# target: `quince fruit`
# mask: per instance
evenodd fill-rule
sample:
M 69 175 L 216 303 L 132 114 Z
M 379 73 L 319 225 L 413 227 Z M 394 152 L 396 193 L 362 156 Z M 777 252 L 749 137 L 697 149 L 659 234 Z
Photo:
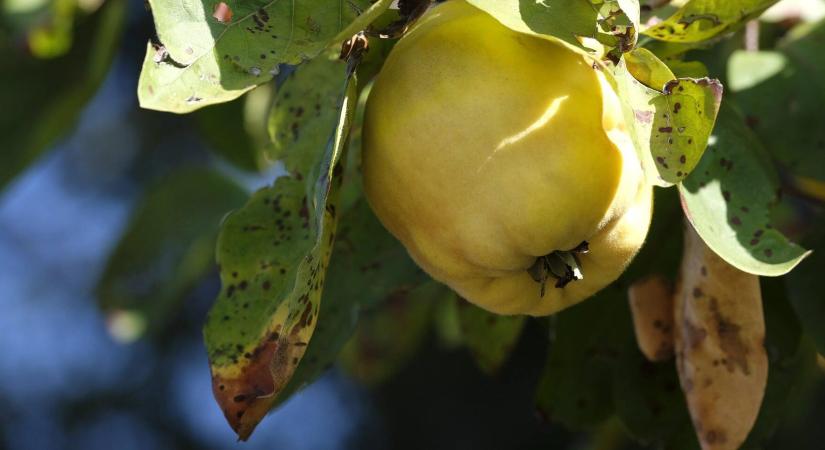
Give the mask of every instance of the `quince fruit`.
M 430 9 L 394 47 L 375 81 L 367 101 L 364 125 L 362 165 L 367 200 L 385 227 L 402 242 L 419 267 L 469 301 L 497 314 L 547 315 L 585 299 L 617 279 L 644 242 L 651 216 L 652 187 L 645 182 L 640 164 L 622 118 L 621 107 L 600 66 L 574 50 L 555 41 L 513 31 L 462 0 L 452 0 Z

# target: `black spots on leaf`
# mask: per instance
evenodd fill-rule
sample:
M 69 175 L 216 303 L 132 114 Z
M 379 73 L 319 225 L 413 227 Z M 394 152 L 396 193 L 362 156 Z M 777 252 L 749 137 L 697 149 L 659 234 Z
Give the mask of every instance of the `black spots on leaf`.
M 316 21 L 310 16 L 307 16 L 306 21 L 306 25 L 309 32 L 315 35 L 316 35 L 320 34 L 321 30 L 320 24 Z
M 227 287 L 226 294 L 227 298 L 231 298 L 234 294 L 236 290 L 236 286 L 233 284 L 232 284 Z
M 681 109 L 682 106 L 680 102 L 676 102 L 673 107 L 673 112 L 674 114 L 678 114 Z
M 242 291 L 246 290 L 246 289 L 248 286 L 248 282 L 244 280 L 245 281 L 241 281 L 238 285 L 238 289 L 239 289 Z
M 264 281 L 261 286 L 264 291 L 268 291 L 271 287 L 271 282 L 267 280 L 268 281 Z
M 252 34 L 263 33 L 270 33 L 273 27 L 268 24 L 270 17 L 266 10 L 260 8 L 250 17 L 254 23 L 254 26 L 246 27 L 246 31 Z
M 666 133 L 672 133 L 673 129 L 671 126 L 666 126 L 668 127 L 659 127 L 659 132 Z
M 684 154 L 682 154 L 679 159 L 680 164 L 684 165 L 686 162 L 686 155 Z
M 657 164 L 659 164 L 666 169 L 670 168 L 669 167 L 664 157 L 660 156 L 656 157 Z
M 730 223 L 734 226 L 741 226 L 742 224 L 742 223 L 741 219 L 737 216 L 732 216 L 730 220 Z
M 302 228 L 306 229 L 309 228 L 309 210 L 307 204 L 307 196 L 303 196 L 301 203 L 301 207 L 299 211 L 299 216 L 302 220 Z

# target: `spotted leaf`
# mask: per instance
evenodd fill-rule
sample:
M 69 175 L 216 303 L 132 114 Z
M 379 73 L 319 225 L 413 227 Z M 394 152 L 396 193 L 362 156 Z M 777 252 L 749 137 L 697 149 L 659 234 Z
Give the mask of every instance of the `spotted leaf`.
M 669 186 L 683 180 L 694 168 L 702 156 L 715 122 L 722 96 L 722 85 L 717 80 L 706 78 L 675 78 L 665 64 L 645 49 L 637 49 L 625 55 L 616 67 L 614 75 L 625 118 L 647 177 L 650 182 L 662 186 Z
M 664 41 L 680 43 L 693 43 L 707 40 L 726 32 L 730 32 L 741 26 L 749 20 L 759 16 L 766 9 L 779 0 L 727 0 L 723 1 L 713 0 L 690 0 L 670 17 L 644 30 L 642 34 Z
M 683 208 L 691 223 L 707 245 L 727 262 L 742 271 L 763 276 L 778 276 L 787 273 L 809 254 L 805 249 L 791 242 L 770 224 L 770 212 L 777 199 L 778 179 L 759 142 L 747 127 L 741 114 L 731 107 L 723 107 L 718 124 L 706 151 L 693 173 L 679 187 Z
M 307 347 L 317 322 L 325 275 L 335 238 L 337 218 L 337 199 L 343 172 L 341 156 L 346 147 L 356 97 L 354 77 L 348 77 L 340 97 L 337 119 L 333 125 L 334 132 L 325 145 L 303 149 L 313 155 L 292 168 L 292 175 L 278 178 L 272 186 L 256 192 L 245 206 L 227 218 L 219 236 L 217 254 L 223 288 L 209 315 L 204 331 L 213 380 L 213 392 L 227 419 L 241 439 L 246 439 L 271 407 L 292 376 Z M 342 76 L 349 73 L 343 63 L 339 63 Z
M 279 72 L 281 63 L 294 65 L 313 58 L 329 45 L 342 42 L 365 27 L 390 6 L 391 0 L 380 0 L 374 3 L 367 0 L 314 0 L 310 1 L 278 0 L 247 2 L 236 0 L 221 2 L 209 0 L 149 0 L 161 45 L 148 44 L 138 87 L 138 96 L 142 107 L 164 111 L 185 113 L 207 105 L 229 101 L 260 84 L 267 82 Z
M 354 331 L 359 317 L 364 309 L 374 308 L 392 299 L 399 293 L 408 292 L 428 279 L 409 257 L 403 246 L 386 231 L 363 198 L 351 208 L 343 213 L 339 224 L 332 258 L 329 266 L 316 328 L 305 354 L 279 401 L 285 400 L 286 396 L 314 380 L 337 359 L 341 350 Z

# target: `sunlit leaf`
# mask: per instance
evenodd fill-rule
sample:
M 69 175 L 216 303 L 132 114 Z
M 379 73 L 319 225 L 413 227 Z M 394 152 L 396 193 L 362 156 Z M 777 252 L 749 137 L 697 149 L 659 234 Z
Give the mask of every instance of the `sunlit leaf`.
M 770 224 L 770 211 L 776 200 L 777 178 L 759 143 L 745 124 L 744 118 L 731 107 L 723 107 L 712 139 L 702 159 L 694 172 L 679 187 L 685 212 L 693 226 L 708 246 L 730 264 L 745 272 L 766 276 L 777 276 L 785 274 L 798 264 L 808 254 L 806 250 L 791 242 Z
M 313 58 L 329 45 L 342 42 L 366 26 L 389 6 L 391 0 L 381 0 L 372 4 L 367 0 L 348 0 L 273 1 L 257 4 L 229 0 L 225 2 L 201 0 L 149 0 L 161 47 L 148 44 L 138 88 L 139 103 L 145 108 L 181 113 L 188 112 L 207 105 L 229 101 L 260 84 L 266 83 L 279 72 L 281 64 L 297 64 Z M 222 3 L 231 13 L 224 12 L 215 17 L 215 11 Z
M 643 34 L 665 41 L 681 43 L 690 43 L 704 41 L 726 32 L 732 31 L 749 20 L 756 17 L 779 0 L 728 0 L 724 1 L 712 0 L 690 0 L 670 17 L 644 30 Z
M 718 80 L 710 79 L 675 78 L 669 68 L 648 50 L 641 48 L 626 54 L 618 64 L 614 74 L 625 117 L 648 180 L 652 183 L 662 186 L 668 186 L 681 181 L 692 171 L 702 156 L 715 122 L 722 96 L 722 87 Z
M 595 38 L 605 45 L 618 48 L 620 53 L 629 50 L 635 45 L 639 23 L 639 3 L 635 0 L 608 0 L 604 1 L 586 0 L 468 0 L 468 2 L 490 14 L 506 26 L 514 30 L 530 34 L 552 36 L 576 48 L 584 48 L 578 38 L 583 37 Z

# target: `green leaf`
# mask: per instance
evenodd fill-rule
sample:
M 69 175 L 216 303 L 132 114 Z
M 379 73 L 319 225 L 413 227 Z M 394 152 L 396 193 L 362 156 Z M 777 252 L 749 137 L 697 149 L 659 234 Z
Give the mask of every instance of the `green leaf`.
M 751 131 L 747 128 L 741 115 L 731 107 L 723 107 L 712 139 L 702 159 L 694 172 L 679 187 L 685 213 L 692 224 L 707 245 L 730 264 L 743 271 L 764 276 L 777 276 L 785 274 L 795 267 L 809 252 L 790 241 L 770 224 L 770 211 L 776 200 L 777 180 L 771 164 L 766 159 L 760 144 Z
M 491 15 L 503 24 L 513 30 L 529 34 L 555 37 L 575 48 L 584 49 L 578 38 L 583 37 L 595 38 L 604 44 L 616 48 L 621 52 L 629 50 L 635 46 L 639 24 L 639 3 L 635 0 L 499 0 L 468 0 L 468 2 Z
M 363 199 L 342 214 L 339 225 L 332 258 L 329 266 L 316 328 L 303 359 L 281 396 L 280 402 L 286 401 L 287 396 L 313 381 L 337 359 L 340 352 L 355 329 L 357 320 L 362 310 L 376 307 L 399 293 L 408 292 L 429 279 L 409 257 L 403 246 L 386 231 Z
M 625 117 L 630 129 L 632 138 L 649 182 L 661 186 L 669 186 L 682 180 L 692 171 L 702 156 L 715 122 L 722 96 L 722 86 L 717 80 L 705 78 L 675 78 L 669 68 L 647 49 L 639 48 L 626 54 L 618 64 L 614 74 Z
M 822 274 L 825 263 L 825 221 L 820 220 L 818 226 L 814 227 L 815 233 L 809 240 L 813 253 L 784 279 L 787 287 L 789 299 L 806 332 L 814 342 L 819 353 L 825 355 L 825 294 L 825 279 Z
M 252 3 L 228 0 L 224 3 L 213 0 L 149 0 L 162 48 L 148 44 L 138 87 L 138 96 L 142 107 L 164 111 L 186 113 L 207 105 L 229 101 L 260 84 L 268 82 L 280 69 L 281 64 L 295 65 L 315 57 L 325 48 L 333 44 L 339 44 L 366 26 L 389 7 L 391 0 L 380 0 L 372 4 L 367 0 L 331 0 L 285 1 L 273 0 L 261 3 Z M 216 9 L 221 3 L 231 11 L 231 16 Z
M 769 360 L 769 369 L 766 390 L 758 417 L 742 449 L 762 449 L 767 447 L 774 432 L 790 411 L 791 400 L 816 368 L 816 352 L 810 340 L 805 336 L 784 291 L 781 279 L 761 279 L 766 325 L 766 334 L 765 345 Z
M 193 113 L 193 117 L 200 133 L 214 152 L 235 166 L 247 171 L 260 171 L 271 164 L 268 153 L 269 141 L 267 130 L 266 119 L 275 89 L 269 84 L 265 84 L 247 93 L 241 101 L 235 101 L 203 108 Z
M 611 285 L 592 298 L 565 310 L 555 316 L 555 337 L 539 382 L 536 398 L 537 408 L 541 415 L 551 421 L 559 421 L 567 427 L 577 429 L 594 427 L 612 415 L 614 406 L 612 398 L 611 379 L 613 375 L 613 367 L 622 354 L 631 348 L 627 346 L 630 320 L 629 311 L 623 290 Z
M 0 14 L 0 25 L 9 24 L 16 34 L 25 34 L 26 46 L 35 58 L 53 58 L 65 55 L 71 49 L 73 38 L 75 17 L 83 15 L 77 6 L 82 6 L 75 0 L 46 0 L 32 2 L 8 1 L 4 2 Z M 95 9 L 86 6 L 85 9 Z
M 480 368 L 487 374 L 494 374 L 498 372 L 515 346 L 526 322 L 526 316 L 502 316 L 491 313 L 465 301 L 461 300 L 458 306 L 458 315 L 462 339 Z
M 699 445 L 692 426 L 673 361 L 654 363 L 647 361 L 638 349 L 633 329 L 621 335 L 626 340 L 620 344 L 624 350 L 617 360 L 612 377 L 612 393 L 615 412 L 627 431 L 638 441 L 648 444 L 657 443 L 678 442 L 679 447 L 668 445 L 663 448 L 699 449 Z M 656 205 L 646 243 L 617 283 L 615 288 L 625 292 L 632 282 L 655 273 L 674 279 L 678 271 L 681 259 L 683 220 L 677 189 L 656 189 L 654 203 Z M 612 326 L 632 328 L 632 323 L 617 322 Z M 629 306 L 629 299 L 624 295 L 622 299 L 615 299 Z
M 642 31 L 646 35 L 662 41 L 681 43 L 692 43 L 704 41 L 726 32 L 733 31 L 749 20 L 757 17 L 765 10 L 779 0 L 727 0 L 721 2 L 717 0 L 690 0 L 670 17 L 665 20 Z
M 324 116 L 324 112 L 333 109 L 339 100 L 341 75 L 339 69 L 342 65 L 337 59 L 337 55 L 326 53 L 296 68 L 278 89 L 268 117 L 268 132 L 272 144 L 268 158 L 272 160 L 284 159 L 288 170 L 294 166 L 299 166 L 305 163 L 302 159 L 312 158 L 312 153 L 300 149 L 323 145 L 331 122 Z
M 384 382 L 401 370 L 411 360 L 427 335 L 434 305 L 452 293 L 447 288 L 433 281 L 429 281 L 409 291 L 403 290 L 395 292 L 379 308 L 363 312 L 355 334 L 341 352 L 340 359 L 343 368 L 354 377 L 364 383 L 373 385 Z
M 774 51 L 750 52 L 736 51 L 728 61 L 728 76 L 735 91 L 733 99 L 742 110 L 753 130 L 771 154 L 783 167 L 799 177 L 825 182 L 825 129 L 822 125 L 821 113 L 825 98 L 825 58 L 822 51 L 822 46 L 825 39 L 825 20 L 815 26 L 802 28 L 802 32 L 795 32 Z
M 110 330 L 114 336 L 122 340 L 130 341 L 140 337 L 145 328 L 152 332 L 159 331 L 176 312 L 188 291 L 214 267 L 214 247 L 221 219 L 228 211 L 243 204 L 248 195 L 243 189 L 223 176 L 209 169 L 189 169 L 172 173 L 150 187 L 134 211 L 126 230 L 111 256 L 97 287 L 98 300 L 109 319 Z
M 629 348 L 616 366 L 612 381 L 613 395 L 616 413 L 629 433 L 637 440 L 645 443 L 658 442 L 666 442 L 679 433 L 684 428 L 690 428 L 690 419 L 673 361 L 654 363 L 647 361 L 638 350 L 634 351 L 635 343 L 631 341 L 626 344 Z M 698 449 L 698 442 L 694 434 L 690 433 L 689 439 Z
M 69 52 L 62 57 L 46 60 L 39 60 L 23 54 L 12 40 L 0 39 L 0 83 L 2 107 L 7 113 L 0 115 L 0 133 L 3 137 L 3 150 L 0 154 L 0 188 L 6 185 L 11 179 L 72 128 L 82 109 L 92 97 L 104 79 L 113 60 L 122 29 L 125 7 L 125 0 L 109 0 L 98 12 L 77 22 L 74 44 Z
M 217 252 L 223 288 L 208 317 L 204 333 L 213 379 L 213 392 L 227 419 L 241 439 L 246 439 L 277 400 L 304 354 L 317 322 L 323 286 L 336 231 L 337 215 L 337 199 L 343 172 L 341 156 L 345 152 L 356 99 L 356 82 L 344 63 L 338 63 L 337 71 L 344 81 L 337 107 L 322 109 L 322 116 L 333 120 L 333 134 L 324 145 L 315 145 L 314 140 L 296 142 L 294 151 L 306 154 L 292 169 L 292 175 L 278 178 L 272 186 L 256 192 L 244 207 L 227 218 L 220 233 Z

